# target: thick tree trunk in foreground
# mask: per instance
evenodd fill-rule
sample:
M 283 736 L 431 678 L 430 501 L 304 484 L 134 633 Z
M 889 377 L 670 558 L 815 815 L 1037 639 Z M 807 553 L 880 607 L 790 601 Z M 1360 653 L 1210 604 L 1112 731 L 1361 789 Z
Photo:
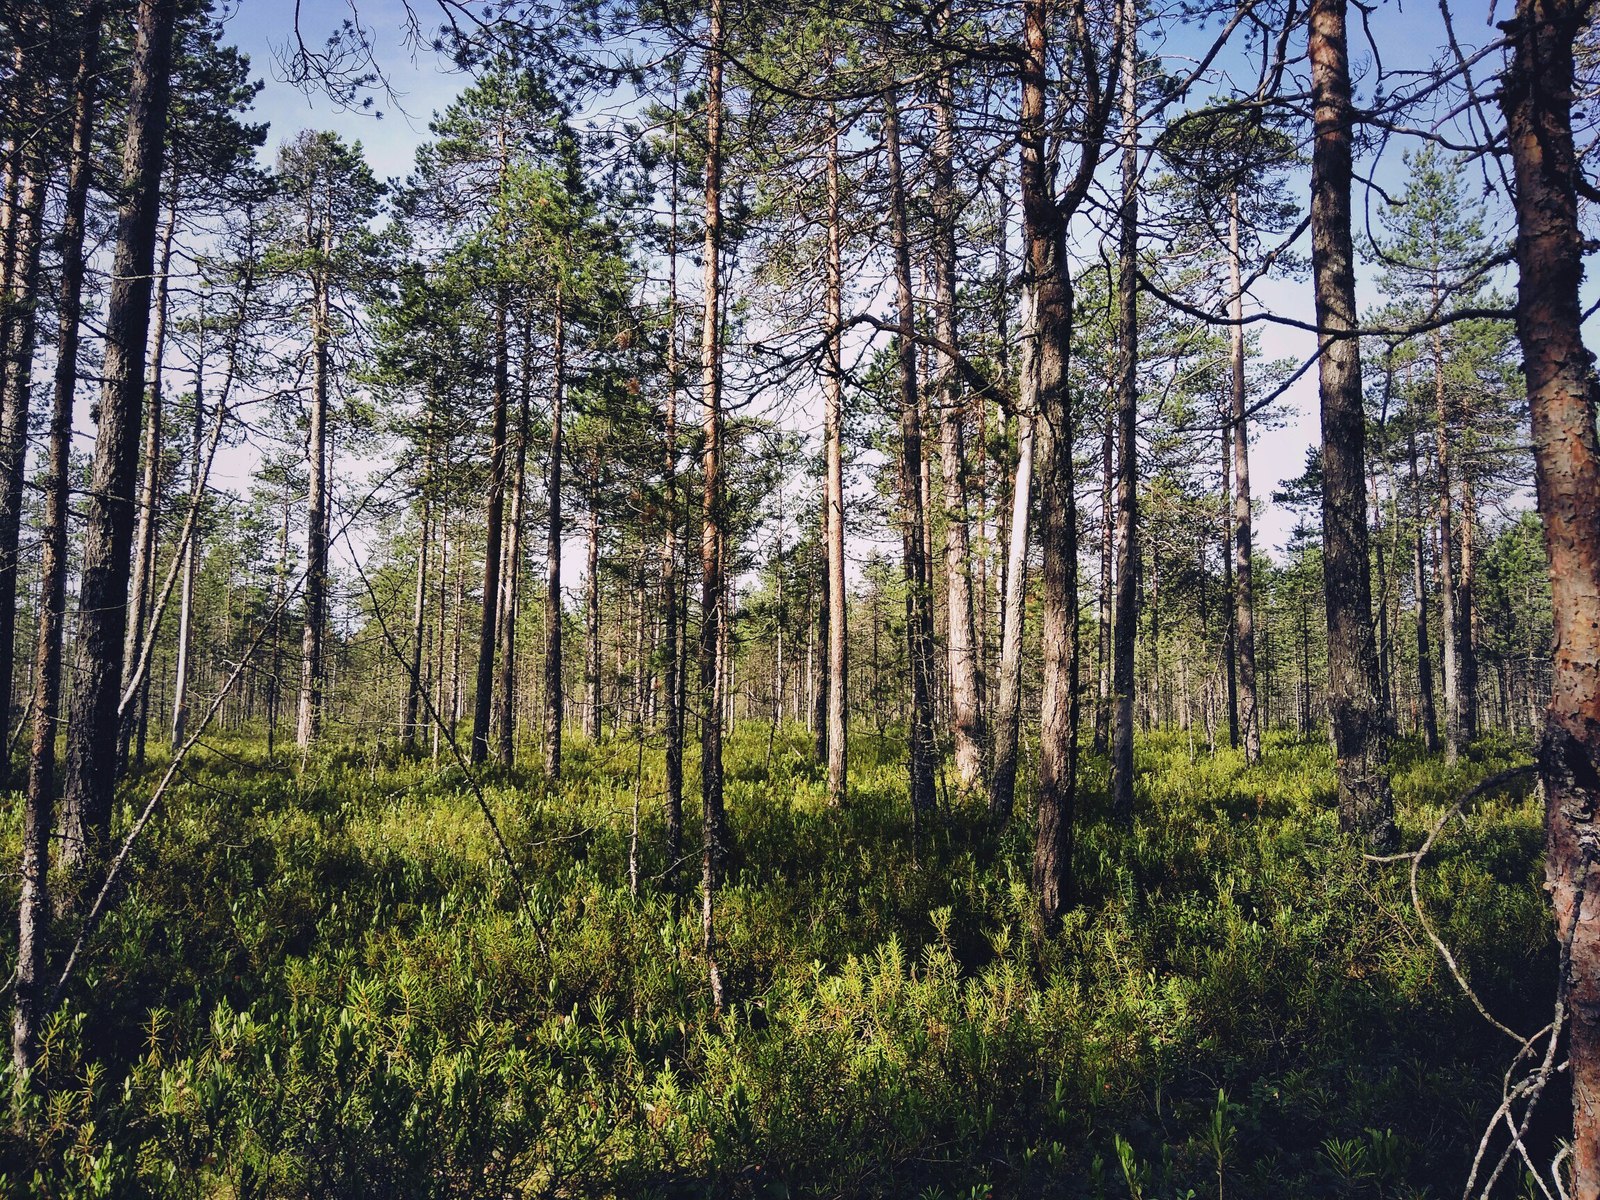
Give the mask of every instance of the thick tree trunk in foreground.
M 1346 0 L 1314 0 L 1309 11 L 1309 54 L 1312 72 L 1315 130 L 1310 220 L 1317 319 L 1322 352 L 1319 362 L 1323 460 L 1322 525 L 1324 548 L 1324 590 L 1328 637 L 1327 699 L 1335 749 L 1340 821 L 1344 831 L 1359 835 L 1372 847 L 1387 848 L 1394 840 L 1393 802 L 1386 776 L 1387 740 L 1379 704 L 1380 685 L 1373 625 L 1366 501 L 1366 428 L 1358 341 L 1351 334 L 1357 327 L 1353 249 L 1351 235 L 1352 109 L 1345 29 Z
M 74 103 L 66 191 L 58 243 L 61 261 L 56 352 L 41 548 L 41 581 L 32 704 L 32 731 L 23 824 L 16 1001 L 13 1025 L 13 1061 L 18 1072 L 30 1068 L 36 1059 L 45 996 L 50 907 L 48 884 L 50 837 L 54 814 L 54 777 L 68 562 L 68 507 L 73 406 L 76 390 L 85 261 L 85 222 L 92 169 L 102 15 L 101 0 L 88 0 L 81 13 L 80 46 L 74 81 Z
M 1066 257 L 1066 220 L 1053 192 L 1046 146 L 1047 25 L 1045 0 L 1030 0 L 1024 7 L 1024 60 L 1020 122 L 1023 229 L 1028 332 L 1023 344 L 1021 409 L 1038 413 L 1043 563 L 1041 726 L 1038 789 L 1039 804 L 1032 881 L 1042 929 L 1052 929 L 1068 903 L 1075 817 L 1078 713 L 1077 562 L 1073 418 L 1068 376 L 1072 323 L 1072 301 Z
M 80 599 L 79 639 L 64 772 L 64 864 L 79 872 L 102 851 L 109 829 L 115 780 L 123 639 L 126 629 L 136 474 L 162 163 L 176 0 L 139 0 L 127 132 L 122 155 L 117 239 L 105 337 L 104 378 L 92 476 L 86 507 L 86 525 Z
M 908 650 L 911 673 L 911 706 L 909 736 L 910 798 L 914 832 L 922 832 L 935 809 L 933 725 L 933 638 L 920 411 L 916 356 L 916 321 L 912 285 L 909 236 L 899 134 L 898 98 L 893 88 L 886 98 L 885 131 L 888 154 L 890 194 L 890 235 L 894 254 L 898 305 L 897 353 L 900 399 L 902 537 Z
M 1529 397 L 1539 511 L 1543 517 L 1552 588 L 1555 657 L 1551 696 L 1538 757 L 1546 804 L 1546 872 L 1559 940 L 1571 949 L 1566 988 L 1574 1122 L 1569 1195 L 1575 1200 L 1600 1198 L 1600 879 L 1590 879 L 1600 839 L 1595 817 L 1600 806 L 1600 521 L 1600 441 L 1596 434 L 1596 378 L 1580 329 L 1584 239 L 1578 220 L 1576 189 L 1580 177 L 1570 125 L 1574 74 L 1573 46 L 1590 6 L 1570 0 L 1519 0 L 1514 19 L 1506 25 L 1514 50 L 1501 95 L 1517 188 L 1518 329 Z

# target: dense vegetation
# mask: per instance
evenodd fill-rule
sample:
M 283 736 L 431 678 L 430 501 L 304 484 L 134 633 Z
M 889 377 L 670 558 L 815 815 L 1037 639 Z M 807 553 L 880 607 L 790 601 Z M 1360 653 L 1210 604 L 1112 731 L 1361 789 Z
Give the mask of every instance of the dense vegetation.
M 1104 766 L 1091 765 L 1078 902 L 1057 939 L 1031 938 L 1027 843 L 1015 828 L 995 842 L 975 808 L 956 808 L 913 855 L 899 741 L 858 738 L 849 808 L 827 808 L 804 733 L 747 730 L 728 746 L 730 815 L 739 837 L 721 894 L 719 933 L 731 1004 L 713 1016 L 699 959 L 698 915 L 682 890 L 663 888 L 659 807 L 645 806 L 638 894 L 628 884 L 637 749 L 624 740 L 574 747 L 562 797 L 543 801 L 537 778 L 492 776 L 483 789 L 529 882 L 520 896 L 461 774 L 350 753 L 315 758 L 296 779 L 270 770 L 259 740 L 224 739 L 195 756 L 84 981 L 89 1006 L 64 1009 L 47 1030 L 26 1139 L 12 1134 L 3 1151 L 7 1195 L 623 1195 L 1126 1196 L 1443 1195 L 1464 1173 L 1498 1095 L 1506 1042 L 1475 1013 L 1420 930 L 1398 865 L 1373 866 L 1337 834 L 1328 749 L 1276 734 L 1256 767 L 1233 751 L 1195 755 L 1183 736 L 1155 735 L 1140 744 L 1140 819 L 1130 836 L 1105 821 Z M 1422 874 L 1425 909 L 1496 1017 L 1527 1029 L 1546 1019 L 1556 964 L 1536 875 L 1541 819 L 1522 788 L 1484 798 L 1445 838 Z M 1524 754 L 1491 740 L 1449 772 L 1403 745 L 1394 778 L 1404 838 L 1414 844 L 1473 781 Z M 662 789 L 660 752 L 646 754 L 645 798 Z M 41 1154 L 60 1174 L 31 1176 Z

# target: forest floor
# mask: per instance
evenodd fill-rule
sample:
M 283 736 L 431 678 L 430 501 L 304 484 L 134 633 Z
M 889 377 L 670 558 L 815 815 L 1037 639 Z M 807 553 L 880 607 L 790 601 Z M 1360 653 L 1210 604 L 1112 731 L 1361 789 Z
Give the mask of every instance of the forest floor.
M 716 914 L 729 1007 L 712 1016 L 700 945 L 697 855 L 666 885 L 659 749 L 572 743 L 562 792 L 547 799 L 537 775 L 488 773 L 483 791 L 525 880 L 524 898 L 461 771 L 343 752 L 295 768 L 267 762 L 262 741 L 217 739 L 193 757 L 134 862 L 128 894 L 91 943 L 87 965 L 50 1030 L 39 1077 L 0 1138 L 0 1194 L 212 1196 L 697 1196 L 1142 1197 L 1459 1196 L 1516 1046 L 1475 1012 L 1417 921 L 1403 863 L 1371 864 L 1337 834 L 1328 748 L 1275 736 L 1260 766 L 1169 733 L 1142 739 L 1137 828 L 1124 834 L 1106 820 L 1104 763 L 1089 759 L 1076 863 L 1079 902 L 1056 937 L 1030 934 L 1030 822 L 989 835 L 978 804 L 956 804 L 915 854 L 906 810 L 902 745 L 867 734 L 854 741 L 849 807 L 828 809 L 802 732 L 746 725 L 729 745 L 727 794 L 734 844 Z M 1556 958 L 1540 881 L 1541 816 L 1525 788 L 1485 796 L 1449 827 L 1420 874 L 1424 908 L 1489 1011 L 1529 1034 L 1551 1018 Z M 1413 847 L 1475 780 L 1526 758 L 1525 747 L 1486 741 L 1455 769 L 1399 746 L 1393 773 L 1404 846 Z M 1548 1151 L 1566 1116 L 1550 1098 L 1530 1136 Z M 0 854 L 19 859 L 19 804 L 4 809 Z M 640 890 L 629 889 L 629 833 L 640 796 Z M 2 951 L 15 960 L 15 887 L 6 889 Z M 1499 1194 L 1519 1196 L 1530 1183 L 1510 1169 Z M 132 783 L 122 824 L 156 775 Z

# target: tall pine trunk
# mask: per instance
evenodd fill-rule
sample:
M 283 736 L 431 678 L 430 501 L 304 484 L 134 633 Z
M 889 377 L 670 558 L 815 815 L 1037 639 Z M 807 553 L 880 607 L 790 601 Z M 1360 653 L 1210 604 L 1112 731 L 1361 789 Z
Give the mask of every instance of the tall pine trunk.
M 562 660 L 562 613 L 561 574 L 563 431 L 563 408 L 565 384 L 565 331 L 562 288 L 558 279 L 555 289 L 554 306 L 551 426 L 547 476 L 547 581 L 545 605 L 544 735 L 544 764 L 547 783 L 553 787 L 560 779 L 564 706 Z
M 512 470 L 512 492 L 500 574 L 499 655 L 495 685 L 497 700 L 495 719 L 495 737 L 500 761 L 508 770 L 515 762 L 517 674 L 516 669 L 516 634 L 520 613 L 523 543 L 522 533 L 525 520 L 526 470 L 532 379 L 531 363 L 532 345 L 531 325 L 525 320 L 522 333 L 522 364 L 520 374 L 515 460 Z
M 425 475 L 419 509 L 418 548 L 413 602 L 411 648 L 402 734 L 406 745 L 414 750 L 420 749 L 422 732 L 424 648 L 426 629 L 427 590 L 431 547 L 431 508 L 427 493 L 428 483 Z
M 14 701 L 15 641 L 20 545 L 34 353 L 38 326 L 37 298 L 49 169 L 36 127 L 45 119 L 47 96 L 44 65 L 30 66 L 34 79 L 13 82 L 21 95 L 13 114 L 23 119 L 12 167 L 18 179 L 7 237 L 7 275 L 0 335 L 3 340 L 3 369 L 0 373 L 0 738 L 0 784 L 10 775 L 10 728 Z M 45 36 L 43 28 L 27 36 Z
M 675 95 L 670 187 L 669 191 L 670 217 L 667 252 L 668 289 L 667 371 L 664 422 L 663 481 L 665 496 L 660 572 L 663 615 L 663 685 L 666 789 L 665 804 L 667 866 L 666 877 L 669 885 L 676 883 L 683 836 L 683 770 L 684 732 L 680 646 L 685 640 L 679 594 L 678 565 L 678 537 L 680 522 L 677 431 L 679 382 L 678 339 L 679 302 L 677 273 L 679 165 Z
M 1345 27 L 1346 0 L 1313 0 L 1309 12 L 1309 44 L 1315 123 L 1310 221 L 1316 309 L 1321 353 L 1319 361 L 1323 461 L 1322 516 L 1325 606 L 1328 635 L 1327 701 L 1335 748 L 1340 826 L 1375 847 L 1388 847 L 1394 840 L 1393 802 L 1386 777 L 1387 739 L 1378 700 L 1380 685 L 1373 625 L 1366 503 L 1366 423 L 1362 391 L 1351 230 L 1352 106 Z
M 848 765 L 848 627 L 845 570 L 845 528 L 843 468 L 842 267 L 842 236 L 840 224 L 839 129 L 836 110 L 831 107 L 826 169 L 827 213 L 826 316 L 828 328 L 824 372 L 824 423 L 825 457 L 824 512 L 826 551 L 826 593 L 822 609 L 822 630 L 826 656 L 824 710 L 828 800 L 834 807 L 845 803 Z
M 324 643 L 327 608 L 328 524 L 328 484 L 327 435 L 330 359 L 330 284 L 325 272 L 332 238 L 329 215 L 324 211 L 320 233 L 321 260 L 313 275 L 313 319 L 312 338 L 313 378 L 308 445 L 308 479 L 304 621 L 302 633 L 301 675 L 296 745 L 304 754 L 319 734 L 323 715 Z
M 949 693 L 955 769 L 961 787 L 975 793 L 983 784 L 983 723 L 980 668 L 973 607 L 964 416 L 957 360 L 958 351 L 956 218 L 957 204 L 953 166 L 955 143 L 953 82 L 947 65 L 936 80 L 933 179 L 935 322 L 940 357 L 939 396 L 942 473 L 945 503 L 945 591 Z M 948 4 L 941 11 L 941 27 L 948 21 Z
M 507 319 L 507 289 L 503 283 L 497 289 L 494 311 L 494 380 L 490 440 L 489 489 L 486 501 L 484 569 L 469 760 L 476 765 L 488 758 L 495 675 L 505 495 L 509 396 L 509 349 Z
M 932 618 L 923 465 L 922 431 L 917 372 L 917 337 L 906 204 L 899 131 L 898 95 L 892 88 L 885 99 L 885 134 L 888 156 L 890 199 L 890 234 L 895 266 L 898 318 L 896 341 L 900 407 L 901 461 L 901 515 L 907 639 L 911 678 L 911 706 L 909 736 L 910 797 L 914 832 L 921 832 L 934 810 Z
M 51 908 L 49 898 L 49 845 L 54 813 L 54 781 L 68 566 L 68 499 L 70 487 L 73 402 L 76 390 L 85 261 L 85 222 L 92 171 L 102 17 L 102 0 L 87 0 L 80 13 L 80 43 L 73 85 L 73 114 L 66 188 L 58 246 L 61 258 L 56 351 L 41 547 L 41 577 L 32 702 L 32 729 L 24 812 L 12 1061 L 19 1072 L 30 1069 L 36 1059 L 44 1007 Z
M 1436 753 L 1440 747 L 1430 642 L 1426 560 L 1425 556 L 1426 528 L 1422 489 L 1419 477 L 1415 428 L 1408 428 L 1407 441 L 1409 476 L 1414 508 L 1412 513 L 1414 528 L 1413 561 L 1414 623 L 1417 651 L 1418 688 L 1422 728 L 1428 753 Z
M 1435 457 L 1438 492 L 1436 499 L 1439 543 L 1438 566 L 1442 635 L 1442 661 L 1445 696 L 1445 761 L 1455 763 L 1463 746 L 1461 670 L 1458 602 L 1456 580 L 1456 542 L 1453 516 L 1453 470 L 1452 439 L 1448 416 L 1442 329 L 1435 329 L 1431 340 L 1434 374 Z M 1437 291 L 1434 300 L 1437 309 Z
M 585 698 L 583 716 L 583 735 L 592 742 L 600 737 L 602 729 L 601 713 L 602 663 L 600 631 L 599 540 L 598 482 L 594 473 L 590 475 L 590 499 L 586 537 L 585 618 L 585 645 L 584 668 Z
M 1230 194 L 1229 248 L 1231 307 L 1231 364 L 1233 480 L 1233 624 L 1240 708 L 1239 721 L 1247 762 L 1257 762 L 1261 756 L 1262 722 L 1258 709 L 1254 619 L 1253 537 L 1244 329 L 1238 192 L 1235 188 Z
M 199 557 L 198 511 L 190 516 L 190 526 L 183 544 L 182 573 L 172 712 L 169 746 L 175 751 L 184 743 L 189 714 L 188 699 L 192 666 L 194 609 L 196 599 L 195 588 Z M 197 510 L 202 501 L 202 464 L 204 419 L 203 390 L 205 358 L 202 348 L 196 355 L 190 447 L 190 506 Z
M 102 393 L 90 489 L 86 501 L 86 525 L 80 592 L 79 637 L 64 770 L 63 859 L 68 868 L 80 872 L 102 852 L 109 830 L 116 771 L 123 641 L 126 630 L 138 451 L 161 178 L 176 0 L 139 0 L 127 131 L 122 154 L 117 235 L 106 327 Z
M 1134 802 L 1134 769 L 1133 746 L 1135 685 L 1134 668 L 1137 635 L 1139 551 L 1138 543 L 1137 384 L 1138 340 L 1137 293 L 1137 240 L 1138 194 L 1136 69 L 1137 59 L 1137 17 L 1130 0 L 1119 0 L 1118 18 L 1123 42 L 1121 92 L 1121 177 L 1116 304 L 1118 354 L 1116 388 L 1117 521 L 1115 538 L 1116 576 L 1113 623 L 1112 686 L 1114 708 L 1111 733 L 1112 806 L 1116 821 L 1127 827 L 1132 825 Z
M 723 0 L 711 0 L 707 52 L 702 356 L 703 448 L 702 452 L 701 621 L 699 664 L 701 703 L 702 876 L 701 885 L 702 944 L 713 1008 L 720 1011 L 724 1001 L 715 930 L 715 890 L 725 846 L 722 746 L 725 677 L 723 668 L 727 643 L 727 596 L 724 577 L 724 483 L 722 477 L 722 436 L 720 307 L 721 197 L 723 98 Z
M 122 691 L 125 696 L 135 684 L 134 675 L 150 618 L 158 542 L 161 469 L 165 450 L 163 417 L 165 412 L 164 369 L 170 290 L 170 270 L 180 199 L 178 174 L 174 169 L 168 176 L 167 216 L 161 233 L 156 268 L 153 326 L 151 333 L 138 507 L 130 597 L 131 612 L 124 642 Z M 148 674 L 137 682 L 136 696 L 123 715 L 119 753 L 123 762 L 127 762 L 133 745 L 133 762 L 142 765 L 147 727 Z
M 1073 453 L 1075 432 L 1068 378 L 1072 324 L 1072 299 L 1066 254 L 1066 214 L 1053 193 L 1047 150 L 1046 80 L 1049 55 L 1045 0 L 1028 0 L 1024 7 L 1024 58 L 1020 122 L 1025 278 L 1028 291 L 1028 336 L 1024 341 L 1021 381 L 1024 410 L 1038 413 L 1041 498 L 1040 533 L 1043 546 L 1042 661 L 1043 678 L 1038 778 L 1039 805 L 1032 879 L 1041 928 L 1053 929 L 1068 902 L 1075 816 L 1078 717 L 1077 540 Z

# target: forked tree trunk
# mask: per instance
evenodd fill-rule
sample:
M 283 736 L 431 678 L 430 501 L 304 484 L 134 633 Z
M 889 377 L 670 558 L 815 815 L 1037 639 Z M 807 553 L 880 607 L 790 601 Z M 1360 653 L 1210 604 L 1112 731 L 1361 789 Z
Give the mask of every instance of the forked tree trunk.
M 79 873 L 101 853 L 109 830 L 116 770 L 122 650 L 126 628 L 136 475 L 164 136 L 166 130 L 175 0 L 139 0 L 127 132 L 122 153 L 118 229 L 105 337 L 104 378 L 91 483 L 86 505 L 86 525 L 79 602 L 79 639 L 64 772 L 63 865 Z
M 1313 0 L 1309 12 L 1309 44 L 1315 123 L 1310 221 L 1316 307 L 1321 353 L 1319 364 L 1323 461 L 1322 512 L 1325 605 L 1328 634 L 1327 700 L 1335 750 L 1341 827 L 1375 847 L 1386 848 L 1394 842 L 1393 802 L 1386 776 L 1387 740 L 1378 700 L 1379 682 L 1373 623 L 1366 503 L 1366 423 L 1361 380 L 1351 223 L 1352 107 L 1345 28 L 1346 0 Z
M 1569 957 L 1564 989 L 1574 1120 L 1569 1193 L 1573 1200 L 1600 1198 L 1600 879 L 1590 879 L 1600 835 L 1595 819 L 1600 807 L 1600 522 L 1600 442 L 1596 433 L 1597 380 L 1581 334 L 1584 236 L 1578 221 L 1577 188 L 1581 176 L 1573 141 L 1574 42 L 1586 25 L 1589 6 L 1576 0 L 1518 0 L 1514 19 L 1506 24 L 1514 52 L 1500 92 L 1517 187 L 1518 328 L 1529 400 L 1537 492 L 1549 556 L 1555 646 L 1552 690 L 1538 756 L 1546 803 L 1546 872 L 1560 941 Z

